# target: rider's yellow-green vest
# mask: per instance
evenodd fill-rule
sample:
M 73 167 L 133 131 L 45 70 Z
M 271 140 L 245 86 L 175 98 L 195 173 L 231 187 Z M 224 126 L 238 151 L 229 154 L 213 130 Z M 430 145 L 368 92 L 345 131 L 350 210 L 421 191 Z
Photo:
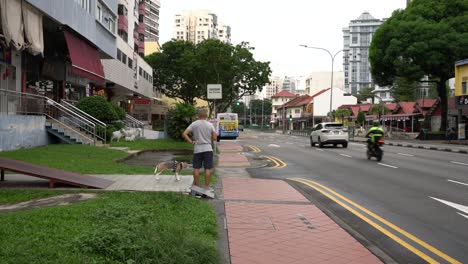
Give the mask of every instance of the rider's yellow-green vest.
M 372 126 L 368 131 L 368 133 L 370 137 L 372 143 L 375 143 L 375 138 L 378 137 L 383 137 L 384 132 L 382 128 L 377 126 Z

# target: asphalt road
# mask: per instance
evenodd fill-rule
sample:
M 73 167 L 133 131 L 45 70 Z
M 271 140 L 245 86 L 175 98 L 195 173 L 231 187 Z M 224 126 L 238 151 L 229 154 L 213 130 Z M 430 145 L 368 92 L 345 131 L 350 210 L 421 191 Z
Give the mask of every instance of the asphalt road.
M 422 263 L 434 261 L 442 263 L 468 263 L 468 155 L 430 150 L 385 146 L 383 160 L 379 162 L 365 159 L 365 145 L 351 142 L 347 149 L 328 147 L 322 149 L 310 146 L 309 138 L 278 134 L 247 131 L 237 141 L 244 146 L 249 145 L 257 147 L 262 152 L 252 152 L 256 157 L 271 156 L 286 162 L 285 168 L 274 168 L 275 163 L 271 162 L 272 167 L 249 169 L 253 177 L 283 179 L 298 178 L 307 179 L 312 182 L 289 182 L 295 187 L 301 189 L 306 196 L 318 203 L 327 213 L 343 222 L 347 229 L 353 229 L 356 233 L 365 237 L 366 241 L 382 250 L 397 262 L 404 263 Z M 355 210 L 346 209 L 339 201 Z M 335 201 L 328 196 L 335 197 L 339 202 Z

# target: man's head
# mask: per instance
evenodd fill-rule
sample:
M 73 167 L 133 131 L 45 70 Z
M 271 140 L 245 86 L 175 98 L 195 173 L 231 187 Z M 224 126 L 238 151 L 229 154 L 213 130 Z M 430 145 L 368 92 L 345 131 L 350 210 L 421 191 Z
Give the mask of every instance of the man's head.
M 373 126 L 376 127 L 380 126 L 380 122 L 378 120 L 374 120 L 373 122 Z
M 206 119 L 208 116 L 208 112 L 206 108 L 199 108 L 197 114 L 199 119 Z

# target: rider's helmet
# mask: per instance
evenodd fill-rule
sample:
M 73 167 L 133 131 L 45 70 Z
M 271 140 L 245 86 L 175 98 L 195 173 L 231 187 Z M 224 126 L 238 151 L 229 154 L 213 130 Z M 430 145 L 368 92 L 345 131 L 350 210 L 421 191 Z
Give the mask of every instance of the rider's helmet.
M 374 120 L 372 123 L 374 127 L 380 126 L 380 122 L 378 120 Z

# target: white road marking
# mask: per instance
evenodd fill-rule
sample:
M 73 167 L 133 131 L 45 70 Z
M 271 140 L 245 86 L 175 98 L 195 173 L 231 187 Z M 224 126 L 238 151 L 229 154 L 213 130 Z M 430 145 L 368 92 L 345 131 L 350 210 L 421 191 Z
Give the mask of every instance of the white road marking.
M 279 148 L 281 146 L 274 144 L 270 144 L 267 146 L 271 147 L 275 147 Z
M 346 157 L 351 158 L 352 156 L 344 154 L 339 154 L 342 156 Z
M 468 215 L 465 215 L 457 212 L 458 214 L 468 219 Z
M 468 206 L 466 206 L 451 202 L 436 198 L 432 197 L 430 197 L 430 198 L 445 204 L 454 208 L 458 210 L 468 214 Z
M 461 182 L 448 179 L 447 181 L 459 184 L 468 186 L 468 184 L 466 183 Z
M 400 153 L 396 153 L 399 155 L 413 157 L 415 156 L 411 154 Z
M 454 161 L 450 161 L 450 163 L 461 165 L 468 166 L 468 164 L 467 163 L 463 163 Z
M 317 148 L 315 149 L 322 152 L 325 150 Z
M 386 164 L 382 163 L 378 163 L 378 165 L 384 166 L 397 169 L 398 167 Z

